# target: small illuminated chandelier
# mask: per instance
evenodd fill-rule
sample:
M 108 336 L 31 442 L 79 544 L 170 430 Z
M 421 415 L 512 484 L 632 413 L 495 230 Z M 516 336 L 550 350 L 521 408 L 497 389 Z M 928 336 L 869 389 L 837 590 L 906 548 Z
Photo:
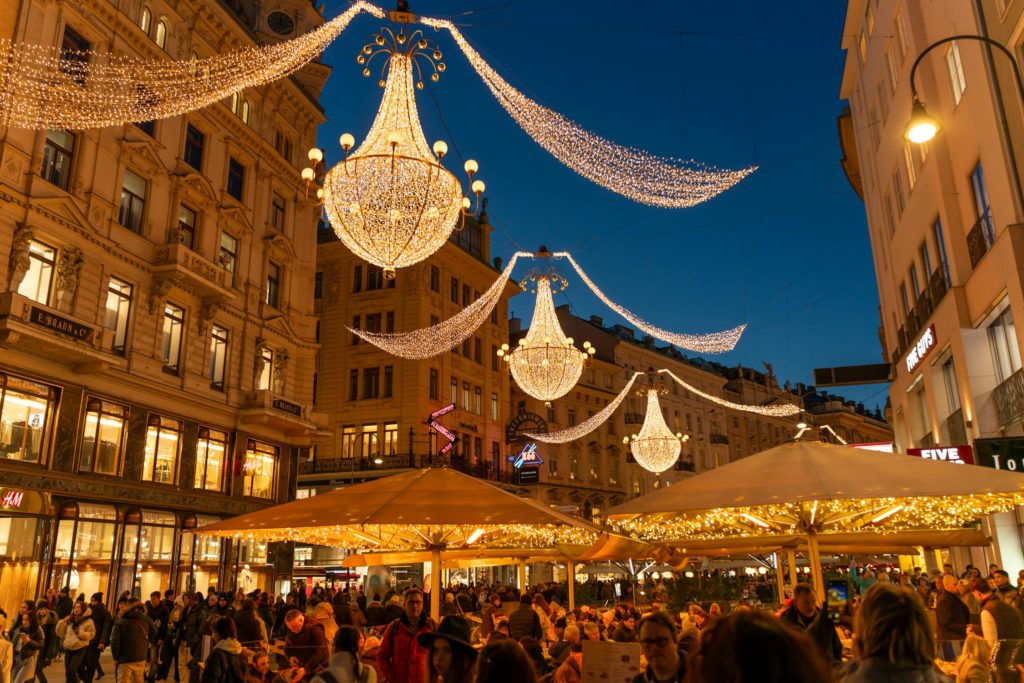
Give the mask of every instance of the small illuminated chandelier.
M 526 394 L 547 404 L 565 395 L 578 382 L 586 362 L 596 351 L 589 341 L 584 342 L 582 351 L 576 348 L 572 338 L 566 337 L 557 319 L 552 299 L 551 284 L 553 280 L 565 284 L 565 280 L 556 274 L 534 274 L 520 284 L 525 290 L 527 281 L 536 282 L 536 301 L 532 321 L 526 335 L 519 340 L 518 346 L 510 351 L 507 343 L 496 352 L 507 364 L 515 381 Z
M 646 470 L 656 473 L 661 473 L 674 465 L 681 454 L 682 444 L 689 439 L 681 433 L 673 434 L 666 424 L 657 394 L 665 390 L 649 387 L 645 390 L 647 394 L 647 408 L 644 422 L 639 433 L 631 436 L 624 437 L 623 442 L 629 444 L 633 455 L 637 463 Z
M 381 105 L 365 141 L 350 154 L 356 140 L 346 132 L 339 140 L 346 157 L 323 175 L 323 187 L 316 192 L 339 239 L 357 256 L 383 269 L 385 278 L 394 279 L 396 269 L 408 266 L 426 259 L 443 245 L 464 214 L 473 206 L 456 177 L 440 163 L 447 152 L 447 144 L 441 140 L 428 147 L 418 116 L 414 94 L 416 89 L 423 90 L 425 72 L 434 83 L 445 69 L 441 52 L 418 30 L 407 36 L 402 29 L 397 35 L 385 28 L 361 49 L 356 61 L 364 66 L 363 76 L 371 76 L 370 62 L 378 55 L 386 56 L 379 83 L 384 90 Z M 470 158 L 464 165 L 478 210 L 485 183 L 474 179 L 479 164 Z M 315 147 L 308 152 L 313 166 L 301 172 L 307 184 L 316 180 L 323 152 Z

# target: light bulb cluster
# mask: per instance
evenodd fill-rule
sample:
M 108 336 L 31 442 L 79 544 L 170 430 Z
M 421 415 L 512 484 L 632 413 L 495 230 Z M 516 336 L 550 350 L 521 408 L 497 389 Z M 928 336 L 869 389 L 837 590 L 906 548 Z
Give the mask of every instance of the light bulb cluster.
M 671 371 L 667 369 L 660 369 L 659 373 L 666 374 L 688 391 L 704 399 L 721 406 L 736 410 L 773 417 L 789 417 L 799 414 L 802 410 L 799 406 L 788 403 L 764 406 L 739 404 L 708 394 L 685 382 Z
M 642 331 L 656 338 L 682 348 L 700 353 L 722 353 L 733 350 L 746 326 L 745 324 L 722 332 L 703 334 L 678 334 L 655 326 L 610 300 L 585 273 L 569 252 L 556 252 L 553 256 L 557 258 L 566 258 L 584 282 L 603 303 Z
M 673 466 L 679 458 L 683 442 L 689 438 L 680 433 L 675 435 L 667 426 L 658 398 L 658 389 L 648 388 L 646 413 L 644 422 L 639 433 L 625 438 L 637 463 L 646 470 L 656 473 L 662 472 Z
M 295 72 L 321 53 L 361 11 L 380 18 L 384 16 L 382 9 L 360 0 L 334 19 L 299 37 L 271 45 L 256 46 L 200 59 L 186 61 L 145 59 L 123 55 L 64 51 L 59 48 L 0 40 L 0 60 L 5 65 L 0 87 L 0 125 L 41 130 L 62 129 L 80 130 L 167 118 L 203 108 L 242 90 L 263 85 Z
M 558 321 L 554 308 L 549 276 L 536 277 L 537 294 L 534 313 L 528 332 L 511 351 L 506 343 L 497 352 L 499 357 L 506 362 L 516 382 L 525 393 L 534 398 L 547 403 L 563 396 L 578 382 L 585 363 L 595 352 L 589 341 L 584 342 L 582 351 L 574 347 L 574 340 L 565 336 Z
M 655 156 L 649 152 L 616 144 L 592 133 L 558 113 L 533 101 L 514 88 L 497 74 L 466 40 L 452 22 L 443 19 L 421 18 L 421 23 L 435 28 L 448 30 L 482 80 L 508 114 L 541 146 L 561 162 L 592 182 L 640 203 L 669 208 L 689 207 L 707 200 L 728 189 L 754 171 L 755 167 L 734 171 L 720 170 L 695 162 Z
M 439 355 L 454 348 L 472 335 L 488 318 L 500 299 L 518 258 L 532 255 L 527 252 L 517 252 L 512 256 L 503 272 L 485 292 L 482 296 L 455 315 L 432 326 L 402 333 L 377 333 L 348 328 L 350 332 L 390 354 L 399 357 L 409 359 L 423 359 Z
M 567 443 L 583 437 L 597 428 L 609 418 L 623 401 L 632 387 L 637 377 L 644 373 L 636 372 L 627 382 L 621 392 L 614 398 L 600 411 L 586 420 L 562 430 L 546 433 L 540 433 L 532 432 L 523 434 L 525 439 L 553 444 Z

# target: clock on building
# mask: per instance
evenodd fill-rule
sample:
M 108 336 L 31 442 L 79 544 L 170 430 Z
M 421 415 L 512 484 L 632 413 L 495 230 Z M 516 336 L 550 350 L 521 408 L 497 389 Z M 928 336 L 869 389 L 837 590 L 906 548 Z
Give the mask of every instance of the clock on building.
M 267 26 L 275 33 L 284 36 L 289 35 L 294 31 L 295 27 L 294 21 L 287 13 L 276 11 L 269 14 L 267 18 Z

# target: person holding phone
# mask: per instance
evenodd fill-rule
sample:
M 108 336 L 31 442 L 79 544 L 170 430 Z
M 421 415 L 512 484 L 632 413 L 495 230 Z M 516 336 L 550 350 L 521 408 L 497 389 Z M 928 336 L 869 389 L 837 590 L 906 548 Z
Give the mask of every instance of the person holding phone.
M 64 662 L 66 683 L 78 683 L 78 670 L 84 664 L 87 653 L 87 648 L 96 637 L 96 630 L 94 622 L 91 617 L 91 609 L 83 602 L 76 602 L 69 615 L 58 622 L 56 630 L 65 654 Z
M 841 661 L 842 649 L 842 644 L 835 629 L 832 619 L 820 609 L 816 601 L 814 587 L 809 583 L 798 583 L 794 588 L 792 601 L 790 607 L 783 611 L 779 618 L 793 627 L 806 632 L 813 639 L 829 662 L 834 663 Z

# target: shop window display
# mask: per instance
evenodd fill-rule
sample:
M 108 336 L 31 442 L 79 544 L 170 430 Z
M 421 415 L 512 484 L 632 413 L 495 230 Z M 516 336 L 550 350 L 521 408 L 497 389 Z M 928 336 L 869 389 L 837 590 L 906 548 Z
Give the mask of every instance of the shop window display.
M 186 531 L 222 520 L 216 517 L 200 515 L 186 517 L 183 523 L 184 530 L 181 536 L 181 545 L 179 571 L 179 592 L 199 590 L 205 594 L 209 588 L 218 587 L 218 574 L 221 555 L 221 539 L 213 536 L 200 535 Z
M 50 518 L 50 499 L 48 494 L 34 491 L 0 487 L 0 605 L 10 609 L 29 596 L 37 594 L 39 578 L 47 540 L 52 522 Z
M 129 511 L 125 516 L 117 578 L 114 593 L 119 595 L 127 591 L 142 600 L 154 591 L 162 591 L 170 585 L 176 521 L 174 513 L 142 509 Z
M 182 425 L 180 421 L 157 415 L 151 414 L 148 421 L 147 436 L 142 477 L 143 481 L 151 481 L 164 484 L 174 484 Z
M 278 448 L 273 445 L 249 439 L 243 465 L 244 481 L 243 495 L 253 497 L 271 499 L 274 495 L 274 484 L 278 454 Z
M 86 415 L 80 448 L 79 471 L 110 475 L 118 475 L 124 446 L 128 411 L 127 407 L 93 397 L 89 397 L 86 404 Z
M 0 456 L 7 459 L 40 464 L 45 462 L 46 437 L 58 391 L 52 387 L 14 376 L 0 374 Z
M 114 565 L 114 552 L 117 517 L 116 511 L 112 506 L 86 503 L 69 503 L 60 509 L 53 567 L 50 584 L 55 590 L 67 586 L 75 594 L 82 593 L 89 595 L 98 591 L 106 593 L 111 572 Z

